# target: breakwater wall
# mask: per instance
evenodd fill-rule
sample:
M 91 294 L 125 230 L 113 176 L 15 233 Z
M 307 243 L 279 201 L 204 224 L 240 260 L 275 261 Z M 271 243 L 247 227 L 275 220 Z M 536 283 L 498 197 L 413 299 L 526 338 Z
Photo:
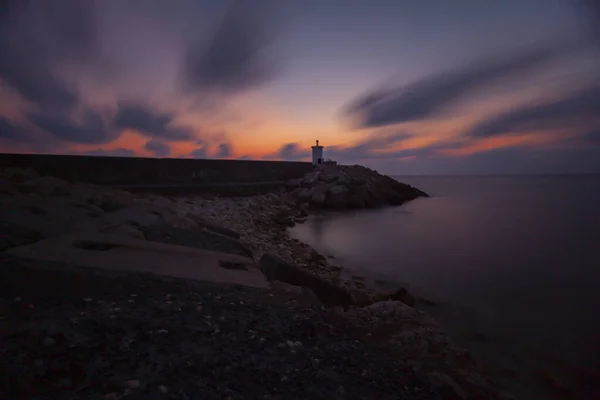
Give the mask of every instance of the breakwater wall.
M 313 167 L 311 163 L 303 162 L 205 159 L 151 158 L 60 155 L 18 154 L 0 153 L 0 168 L 14 167 L 21 168 L 31 168 L 43 175 L 48 175 L 71 181 L 78 181 L 101 185 L 204 185 L 238 183 L 242 184 L 280 182 L 301 176 L 311 171 Z

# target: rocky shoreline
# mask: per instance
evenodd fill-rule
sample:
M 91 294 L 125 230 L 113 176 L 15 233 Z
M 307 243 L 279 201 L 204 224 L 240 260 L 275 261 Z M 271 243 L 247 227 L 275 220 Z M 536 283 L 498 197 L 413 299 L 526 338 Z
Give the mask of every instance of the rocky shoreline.
M 271 293 L 223 286 L 195 289 L 199 297 L 191 298 L 190 283 L 173 278 L 138 276 L 133 273 L 120 274 L 99 301 L 98 308 L 90 314 L 89 294 L 56 305 L 58 291 L 39 295 L 41 287 L 27 295 L 23 293 L 32 283 L 20 275 L 40 277 L 47 273 L 49 262 L 29 261 L 3 256 L 3 305 L 2 349 L 12 349 L 23 362 L 16 365 L 31 373 L 39 359 L 32 351 L 45 352 L 46 335 L 54 343 L 92 333 L 69 322 L 67 334 L 62 323 L 79 314 L 97 329 L 110 331 L 112 341 L 123 340 L 122 336 L 133 335 L 132 341 L 146 344 L 156 352 L 167 350 L 184 358 L 176 343 L 194 343 L 199 334 L 212 344 L 215 336 L 198 327 L 200 317 L 191 315 L 207 302 L 215 302 L 214 311 L 238 304 L 230 317 L 239 322 L 242 315 L 257 323 L 267 314 L 279 321 L 264 328 L 265 341 L 280 337 L 286 352 L 297 347 L 284 345 L 303 341 L 284 337 L 280 331 L 297 332 L 290 320 L 310 315 L 307 319 L 330 327 L 332 318 L 344 326 L 333 333 L 328 354 L 333 365 L 366 365 L 360 373 L 378 384 L 377 391 L 372 385 L 339 392 L 338 381 L 350 382 L 356 379 L 355 370 L 329 370 L 303 362 L 283 376 L 277 376 L 276 382 L 294 381 L 294 386 L 278 388 L 270 379 L 263 391 L 241 385 L 252 378 L 238 368 L 263 373 L 253 368 L 257 362 L 272 374 L 286 370 L 271 360 L 285 358 L 275 350 L 273 359 L 262 360 L 260 354 L 246 354 L 236 347 L 228 360 L 213 361 L 220 373 L 203 382 L 204 387 L 188 388 L 187 383 L 162 383 L 145 365 L 157 355 L 146 350 L 146 361 L 123 369 L 137 372 L 130 379 L 120 378 L 120 387 L 99 386 L 108 376 L 89 371 L 83 374 L 96 380 L 75 394 L 81 383 L 58 387 L 46 370 L 40 377 L 31 377 L 41 389 L 33 398 L 46 398 L 47 390 L 53 390 L 53 398 L 137 398 L 218 398 L 326 398 L 489 399 L 500 398 L 497 390 L 483 375 L 480 367 L 467 351 L 458 347 L 432 319 L 414 307 L 415 299 L 402 287 L 391 293 L 371 293 L 359 281 L 341 279 L 342 269 L 308 246 L 289 237 L 287 228 L 305 219 L 314 204 L 298 199 L 299 190 L 242 198 L 169 198 L 149 195 L 143 196 L 81 184 L 73 184 L 49 177 L 40 177 L 34 171 L 12 170 L 0 173 L 0 219 L 4 232 L 0 237 L 0 251 L 68 232 L 102 232 L 124 237 L 174 244 L 251 257 L 271 281 Z M 170 326 L 165 331 L 184 330 L 194 337 L 161 338 L 158 347 L 152 338 L 138 336 L 149 329 L 140 324 L 143 319 Z M 78 282 L 86 281 L 91 291 L 103 280 L 89 271 L 75 272 L 60 264 L 58 274 L 79 275 Z M 226 333 L 231 340 L 243 331 L 244 343 L 248 341 L 248 325 L 217 324 L 222 335 Z M 28 383 L 14 383 L 14 372 L 1 377 L 3 390 L 22 390 Z M 323 376 L 322 386 L 332 388 L 311 392 L 296 379 L 309 381 L 316 376 Z M 144 304 L 129 296 L 143 292 L 144 283 L 158 282 Z M 95 342 L 94 350 L 83 351 L 91 358 L 77 361 L 83 365 L 100 356 L 96 353 L 113 345 Z M 355 348 L 347 356 L 337 355 L 337 345 L 348 350 L 347 333 L 364 348 Z M 168 318 L 155 307 L 175 304 L 170 297 L 177 291 L 177 305 Z M 400 201 L 396 191 L 392 201 L 384 200 L 390 192 L 379 190 L 383 197 L 368 204 L 376 206 Z M 129 288 L 112 301 L 116 281 Z M 374 360 L 355 363 L 357 355 L 372 352 Z M 394 368 L 389 366 L 381 354 L 394 354 Z M 15 332 L 7 329 L 15 320 L 25 327 Z M 46 331 L 50 325 L 62 332 L 56 338 Z M 215 387 L 213 383 L 226 377 L 229 385 Z M 252 367 L 241 362 L 249 357 L 253 360 Z M 117 329 L 115 318 L 128 327 Z M 159 364 L 174 362 L 164 355 Z M 190 325 L 197 326 L 200 331 L 187 331 Z M 130 361 L 133 353 L 119 355 Z M 23 321 L 37 321 L 34 327 L 29 326 Z M 206 397 L 209 389 L 219 394 Z M 411 196 L 424 195 L 410 189 Z M 236 295 L 213 295 L 232 291 Z M 333 301 L 323 308 L 329 295 Z M 229 301 L 216 302 L 216 297 Z M 164 365 L 157 368 L 166 373 Z

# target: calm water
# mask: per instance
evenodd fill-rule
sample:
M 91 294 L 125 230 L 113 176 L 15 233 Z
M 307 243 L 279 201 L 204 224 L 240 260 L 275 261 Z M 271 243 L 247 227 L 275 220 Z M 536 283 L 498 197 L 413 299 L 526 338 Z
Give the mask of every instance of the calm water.
M 512 348 L 515 340 L 537 348 L 559 359 L 600 371 L 600 175 L 577 176 L 415 177 L 394 177 L 428 192 L 433 197 L 414 201 L 400 207 L 349 214 L 334 214 L 315 217 L 293 229 L 293 235 L 334 257 L 342 265 L 357 273 L 406 284 L 419 294 L 455 306 L 451 313 L 447 307 L 431 311 L 445 323 L 462 324 L 462 330 L 452 326 L 457 335 L 464 333 L 466 323 L 490 336 L 508 340 Z M 472 343 L 489 351 L 491 345 Z

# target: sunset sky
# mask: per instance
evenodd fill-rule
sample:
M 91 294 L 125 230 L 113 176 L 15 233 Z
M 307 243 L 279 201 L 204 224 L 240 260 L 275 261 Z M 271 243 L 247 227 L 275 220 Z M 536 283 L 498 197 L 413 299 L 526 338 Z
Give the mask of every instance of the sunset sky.
M 0 152 L 174 157 L 309 160 L 310 147 L 317 138 L 325 148 L 325 157 L 344 163 L 363 164 L 391 174 L 580 173 L 600 171 L 600 2 L 593 0 L 244 0 L 236 2 L 221 0 L 10 0 L 0 2 Z

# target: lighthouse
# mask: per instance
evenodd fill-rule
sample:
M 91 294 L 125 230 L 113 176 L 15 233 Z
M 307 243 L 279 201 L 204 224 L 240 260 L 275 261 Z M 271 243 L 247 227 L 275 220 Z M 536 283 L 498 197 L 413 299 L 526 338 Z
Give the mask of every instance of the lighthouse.
M 312 147 L 312 164 L 315 165 L 319 165 L 323 163 L 323 146 L 319 146 L 319 140 L 316 140 L 316 145 Z

